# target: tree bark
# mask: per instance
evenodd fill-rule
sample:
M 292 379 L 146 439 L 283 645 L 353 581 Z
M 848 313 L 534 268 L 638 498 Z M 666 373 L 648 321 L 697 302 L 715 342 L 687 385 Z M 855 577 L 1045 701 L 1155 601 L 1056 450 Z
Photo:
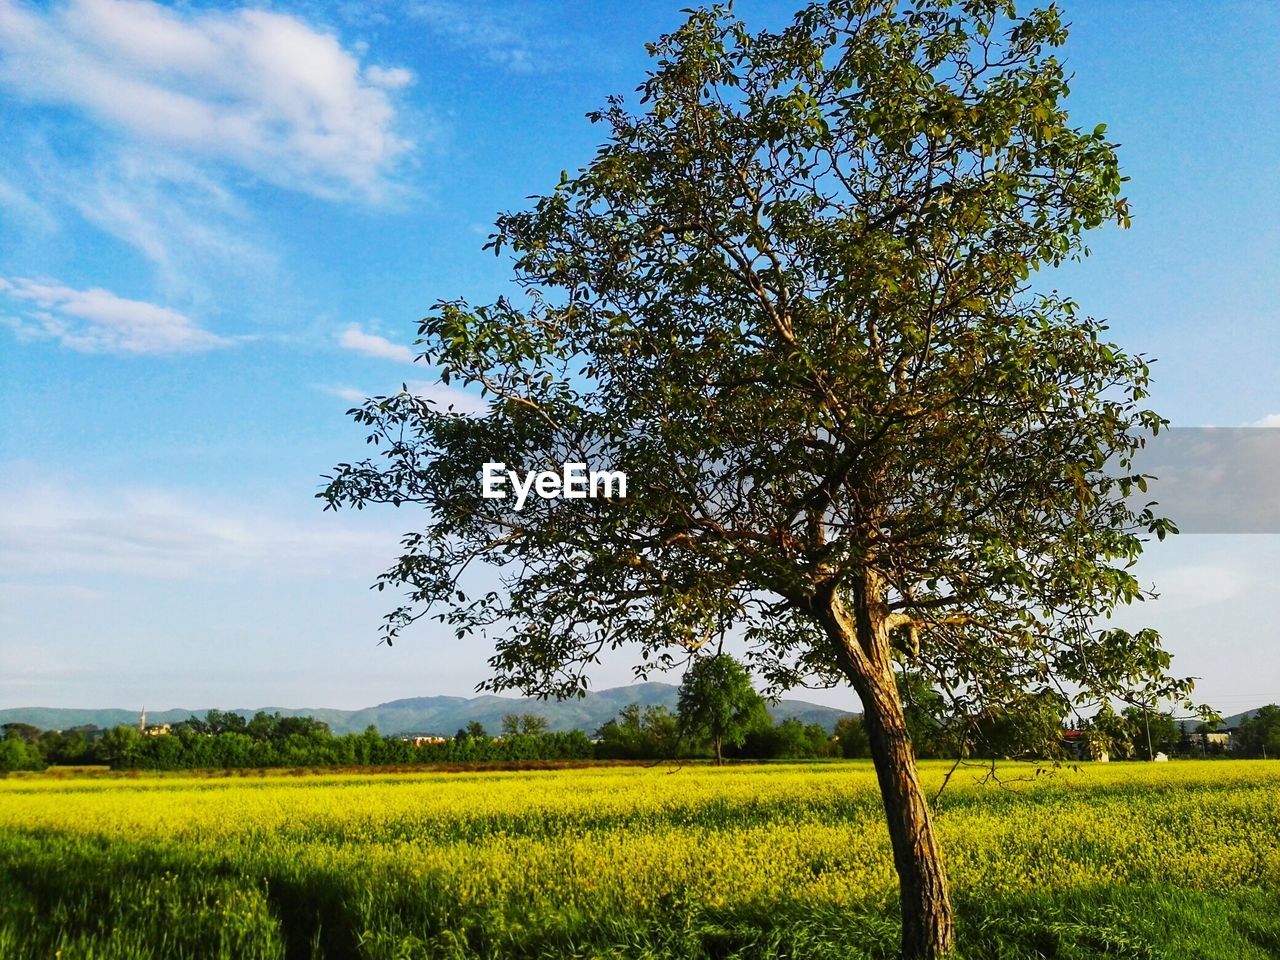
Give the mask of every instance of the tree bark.
M 902 955 L 905 960 L 934 960 L 948 956 L 955 946 L 954 918 L 944 860 L 931 821 L 928 804 L 918 780 L 916 763 L 892 665 L 887 617 L 874 575 L 854 590 L 853 610 L 846 609 L 834 596 L 822 619 L 846 672 L 863 705 L 865 726 L 883 801 L 899 884 L 902 919 Z
M 716 761 L 716 765 L 719 766 L 723 764 L 722 751 L 722 737 L 718 735 L 714 737 L 714 741 Z

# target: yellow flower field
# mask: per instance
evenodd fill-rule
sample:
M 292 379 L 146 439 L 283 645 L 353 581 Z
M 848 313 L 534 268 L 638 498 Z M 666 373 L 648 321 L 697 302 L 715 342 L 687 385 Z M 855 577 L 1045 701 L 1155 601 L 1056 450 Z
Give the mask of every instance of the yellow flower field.
M 56 779 L 37 775 L 0 781 L 0 956 L 126 957 L 177 956 L 791 956 L 803 941 L 822 956 L 889 956 L 893 942 L 895 880 L 872 769 L 863 762 L 804 765 L 618 767 L 511 773 Z M 1022 932 L 1000 926 L 1029 909 L 1068 952 L 999 955 L 1082 956 L 1127 954 L 1072 952 L 1072 925 L 1088 928 L 1090 911 L 1099 910 L 1113 942 L 1147 950 L 1118 899 L 1139 895 L 1204 904 L 1244 896 L 1275 905 L 1280 885 L 1280 762 L 1211 761 L 1158 764 L 1087 764 L 1036 777 L 1035 767 L 1004 765 L 998 782 L 979 783 L 981 768 L 961 767 L 943 796 L 938 821 L 961 914 L 973 937 L 1015 950 Z M 948 765 L 929 763 L 923 778 L 935 790 Z

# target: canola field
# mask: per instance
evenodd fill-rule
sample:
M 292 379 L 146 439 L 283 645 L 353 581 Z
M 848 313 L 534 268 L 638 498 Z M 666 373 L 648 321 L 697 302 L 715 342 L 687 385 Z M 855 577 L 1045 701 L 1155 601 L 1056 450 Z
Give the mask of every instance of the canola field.
M 520 772 L 75 778 L 32 775 L 0 780 L 0 957 L 7 958 L 577 958 L 891 958 L 897 946 L 896 886 L 873 770 L 865 762 L 800 765 L 616 767 Z M 938 816 L 956 901 L 964 958 L 1151 958 L 1225 960 L 1280 957 L 1280 761 L 1188 761 L 1163 764 L 1086 764 L 1034 778 L 1034 768 L 1004 764 L 1001 784 L 977 782 L 979 770 L 962 766 L 943 795 Z M 949 765 L 925 763 L 923 778 L 935 790 Z

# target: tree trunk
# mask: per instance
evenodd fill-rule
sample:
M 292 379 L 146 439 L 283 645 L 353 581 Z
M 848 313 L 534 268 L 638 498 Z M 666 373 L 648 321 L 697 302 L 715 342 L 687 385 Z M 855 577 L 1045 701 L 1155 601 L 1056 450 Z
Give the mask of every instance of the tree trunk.
M 905 960 L 936 960 L 950 954 L 955 945 L 954 918 L 944 860 L 932 826 L 928 804 L 918 781 L 916 763 L 892 667 L 885 611 L 878 609 L 876 593 L 868 590 L 869 602 L 857 602 L 853 611 L 846 611 L 836 599 L 823 619 L 829 635 L 838 644 L 840 659 L 864 707 L 863 719 L 882 796 L 899 884 L 902 919 L 902 955 Z
M 719 766 L 723 764 L 722 751 L 722 737 L 718 735 L 714 737 L 714 741 L 716 761 L 716 765 Z

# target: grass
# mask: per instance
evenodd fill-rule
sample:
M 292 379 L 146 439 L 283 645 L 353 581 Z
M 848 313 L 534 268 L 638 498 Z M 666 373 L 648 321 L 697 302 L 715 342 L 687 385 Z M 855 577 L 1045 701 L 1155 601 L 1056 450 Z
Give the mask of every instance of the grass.
M 709 958 L 890 958 L 898 935 L 892 866 L 870 766 L 856 763 L 794 766 L 576 769 L 551 771 L 238 777 L 16 778 L 0 781 L 0 957 L 124 958 Z M 1025 782 L 981 785 L 963 771 L 945 794 L 939 820 L 953 880 L 964 956 L 971 958 L 1146 958 L 1246 960 L 1280 956 L 1280 762 L 1218 762 L 1088 765 Z M 926 763 L 925 781 L 937 785 L 944 767 Z

